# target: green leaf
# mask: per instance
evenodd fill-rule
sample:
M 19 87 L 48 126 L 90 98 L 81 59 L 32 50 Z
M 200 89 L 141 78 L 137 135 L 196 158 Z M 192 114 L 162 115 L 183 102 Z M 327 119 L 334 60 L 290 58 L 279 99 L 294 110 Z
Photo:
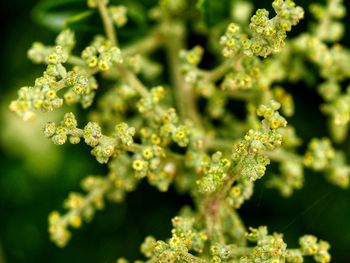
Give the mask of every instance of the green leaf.
M 53 31 L 59 31 L 63 29 L 66 25 L 66 21 L 70 19 L 74 21 L 84 18 L 92 14 L 87 12 L 88 8 L 86 4 L 86 0 L 41 0 L 34 8 L 32 14 L 34 20 L 39 24 Z
M 201 12 L 203 16 L 203 19 L 205 23 L 208 27 L 211 27 L 217 24 L 229 16 L 230 5 L 231 1 L 229 0 L 198 0 L 197 3 L 197 7 Z

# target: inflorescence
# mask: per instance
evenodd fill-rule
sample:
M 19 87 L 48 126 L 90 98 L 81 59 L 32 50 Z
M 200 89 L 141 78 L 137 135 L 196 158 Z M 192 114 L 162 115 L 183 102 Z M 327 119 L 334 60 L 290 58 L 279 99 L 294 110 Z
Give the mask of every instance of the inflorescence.
M 272 7 L 277 14 L 270 19 L 268 10 L 258 9 L 251 18 L 242 16 L 230 23 L 220 38 L 221 64 L 210 70 L 200 68 L 207 49 L 199 45 L 186 49 L 186 26 L 180 15 L 189 7 L 187 1 L 160 0 L 158 4 L 150 13 L 155 25 L 149 35 L 127 46 L 119 45 L 115 29 L 128 25 L 128 9 L 124 6 L 108 5 L 108 0 L 87 0 L 88 6 L 101 14 L 107 37 L 99 35 L 77 55 L 75 48 L 76 39 L 73 30 L 65 29 L 57 36 L 54 47 L 36 41 L 28 52 L 28 56 L 34 63 L 46 65 L 46 69 L 33 85 L 20 88 L 17 99 L 11 102 L 10 109 L 25 120 L 32 120 L 38 111 L 48 112 L 59 108 L 70 109 L 59 122 L 47 122 L 43 134 L 56 145 L 84 143 L 91 147 L 91 153 L 100 164 L 107 164 L 109 172 L 105 175 L 90 175 L 81 182 L 84 193 L 70 193 L 64 204 L 66 213 L 55 211 L 49 215 L 49 231 L 52 241 L 63 248 L 71 237 L 71 228 L 79 228 L 84 221 L 89 223 L 96 211 L 103 208 L 105 200 L 121 202 L 127 192 L 134 191 L 141 180 L 145 180 L 162 192 L 167 191 L 172 184 L 180 191 L 192 195 L 195 208 L 184 208 L 172 221 L 171 237 L 163 241 L 149 235 L 141 246 L 141 252 L 148 260 L 139 262 L 272 262 L 303 262 L 303 257 L 310 256 L 317 262 L 326 263 L 330 261 L 329 244 L 311 235 L 300 237 L 298 248 L 289 248 L 279 233 L 270 234 L 265 226 L 246 229 L 237 211 L 254 193 L 254 183 L 265 175 L 271 162 L 278 163 L 278 175 L 268 175 L 267 186 L 278 189 L 285 198 L 303 186 L 305 168 L 324 172 L 330 182 L 343 188 L 349 187 L 350 168 L 342 151 L 336 150 L 330 138 L 313 138 L 303 155 L 298 148 L 302 143 L 286 119 L 294 114 L 293 96 L 283 88 L 283 83 L 301 81 L 304 77 L 302 70 L 311 62 L 316 66 L 324 81 L 316 88 L 324 101 L 320 110 L 328 117 L 332 140 L 337 143 L 346 140 L 350 119 L 350 87 L 342 87 L 349 78 L 350 51 L 336 43 L 344 31 L 340 20 L 346 13 L 341 0 L 328 0 L 326 6 L 312 5 L 310 9 L 317 21 L 309 32 L 287 40 L 287 33 L 304 17 L 304 11 L 291 0 L 273 0 Z M 149 55 L 162 48 L 167 56 L 170 83 L 158 84 L 162 66 Z M 240 121 L 230 109 L 229 103 L 236 100 L 243 101 L 246 106 L 245 121 Z M 87 123 L 82 125 L 72 105 L 78 103 L 85 109 L 92 109 Z M 101 85 L 106 85 L 105 90 L 95 103 L 95 96 Z M 128 261 L 121 258 L 116 262 L 123 263 Z

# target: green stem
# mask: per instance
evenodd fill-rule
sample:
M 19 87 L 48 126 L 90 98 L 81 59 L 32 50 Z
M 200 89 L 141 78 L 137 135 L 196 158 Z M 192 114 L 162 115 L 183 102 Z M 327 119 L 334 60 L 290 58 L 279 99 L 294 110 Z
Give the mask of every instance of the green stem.
M 146 54 L 151 52 L 156 49 L 160 46 L 162 42 L 162 38 L 161 34 L 158 29 L 156 29 L 144 38 L 133 43 L 126 47 L 122 49 L 123 56 L 128 57 L 126 56 L 131 56 L 137 54 Z
M 213 81 L 214 82 L 220 79 L 231 69 L 232 69 L 232 61 L 230 60 L 225 60 L 224 62 L 212 70 L 203 72 L 205 75 L 205 79 L 209 81 Z
M 124 77 L 131 87 L 133 87 L 142 97 L 146 97 L 149 96 L 149 92 L 148 90 L 137 77 L 137 76 L 121 64 L 117 64 L 116 66 L 121 75 Z
M 169 23 L 164 29 L 167 35 L 165 40 L 165 44 L 168 61 L 169 61 L 171 81 L 174 87 L 174 93 L 177 106 L 181 119 L 191 119 L 197 127 L 202 127 L 201 121 L 197 111 L 196 100 L 192 85 L 185 81 L 184 77 L 181 71 L 181 63 L 179 53 L 181 50 L 185 49 L 184 40 L 185 30 L 183 24 L 179 22 L 169 21 L 164 21 Z
M 279 162 L 288 160 L 293 161 L 300 162 L 302 163 L 304 158 L 292 152 L 287 151 L 283 149 L 279 148 L 272 151 L 266 152 L 267 156 L 272 160 L 275 161 L 279 161 Z
M 118 44 L 117 34 L 112 21 L 108 13 L 108 11 L 104 0 L 96 0 L 96 1 L 98 8 L 103 24 L 106 34 L 109 40 L 113 46 L 117 46 Z
M 68 63 L 78 66 L 85 67 L 87 67 L 87 65 L 85 61 L 81 58 L 77 56 L 71 55 L 70 55 L 68 59 Z

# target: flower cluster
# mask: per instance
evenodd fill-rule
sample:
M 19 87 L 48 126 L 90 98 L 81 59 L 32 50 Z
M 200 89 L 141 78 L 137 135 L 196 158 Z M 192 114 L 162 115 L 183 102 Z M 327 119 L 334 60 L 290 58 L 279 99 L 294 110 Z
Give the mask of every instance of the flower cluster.
M 211 160 L 206 161 L 208 162 L 203 161 L 200 168 L 202 173 L 203 173 L 203 177 L 199 180 L 197 182 L 200 192 L 208 194 L 212 193 L 219 189 L 223 185 L 227 179 L 229 175 L 227 173 L 231 167 L 231 163 L 228 159 L 223 157 L 221 152 L 217 152 L 213 154 Z
M 190 50 L 183 50 L 180 52 L 180 56 L 182 59 L 182 70 L 184 75 L 185 73 L 185 79 L 187 82 L 194 83 L 198 80 L 199 76 L 198 77 L 199 73 L 197 71 L 197 67 L 201 60 L 203 55 L 204 51 L 203 47 L 199 46 L 195 46 Z
M 238 179 L 237 179 L 236 183 L 233 185 L 229 191 L 228 199 L 231 206 L 232 205 L 236 209 L 240 208 L 243 203 L 251 198 L 253 194 L 253 189 L 254 185 L 252 181 L 248 179 L 242 178 Z
M 346 159 L 344 153 L 340 151 L 335 150 L 331 144 L 330 140 L 327 138 L 318 139 L 314 138 L 310 143 L 304 157 L 304 162 L 305 166 L 309 167 L 317 171 L 325 171 L 326 177 L 330 182 L 343 188 L 349 187 L 350 183 L 350 171 L 349 166 L 346 165 Z
M 336 21 L 344 17 L 346 13 L 346 9 L 344 5 L 342 0 L 328 0 L 326 6 L 319 4 L 315 3 L 310 5 L 310 10 L 318 23 L 315 27 L 316 27 L 316 34 L 320 40 L 330 42 L 334 42 L 340 40 L 343 35 L 344 31 L 344 26 L 340 21 Z
M 345 140 L 347 133 L 349 129 L 350 117 L 350 85 L 347 89 L 345 93 L 340 93 L 340 86 L 336 83 L 331 83 L 327 82 L 320 86 L 320 90 L 321 94 L 325 94 L 324 96 L 327 102 L 321 106 L 321 110 L 327 115 L 329 115 L 330 119 L 330 126 L 333 137 L 337 142 L 341 142 Z
M 19 90 L 18 95 L 18 99 L 14 101 L 10 104 L 10 109 L 15 112 L 25 120 L 34 119 L 36 110 L 49 111 L 62 107 L 64 101 L 69 105 L 80 102 L 84 108 L 91 106 L 95 95 L 95 91 L 98 87 L 96 80 L 93 75 L 95 72 L 90 71 L 86 66 L 83 60 L 72 55 L 71 53 L 75 43 L 75 38 L 73 32 L 68 29 L 61 32 L 57 37 L 55 46 L 46 46 L 41 43 L 36 42 L 28 52 L 28 56 L 36 63 L 43 63 L 48 65 L 42 76 L 37 78 L 33 87 L 24 87 Z M 113 49 L 103 52 L 104 63 L 110 66 L 116 61 L 120 62 L 118 50 Z M 58 92 L 66 88 L 62 98 L 58 96 Z M 69 64 L 74 66 L 70 69 L 65 64 Z
M 54 144 L 60 145 L 64 144 L 67 140 L 69 135 L 69 140 L 72 144 L 76 144 L 80 142 L 81 131 L 77 128 L 77 122 L 73 113 L 67 113 L 64 117 L 60 124 L 60 125 L 55 126 L 57 125 L 53 122 L 48 122 L 45 127 L 44 130 L 44 134 L 46 137 L 51 139 Z
M 280 146 L 282 142 L 282 135 L 278 132 L 278 128 L 286 126 L 287 122 L 277 111 L 280 107 L 280 104 L 275 101 L 270 101 L 268 105 L 262 105 L 257 109 L 257 114 L 264 117 L 261 123 L 261 128 L 258 130 L 249 130 L 242 141 L 233 145 L 233 151 L 232 156 L 233 164 L 238 166 L 240 168 L 241 174 L 244 178 L 254 181 L 262 177 L 265 174 L 266 166 L 271 162 L 265 152 L 270 151 Z
M 304 181 L 304 177 L 303 164 L 299 160 L 295 160 L 291 159 L 292 160 L 285 160 L 280 163 L 279 169 L 282 176 L 275 176 L 270 179 L 268 183 L 269 186 L 276 188 L 280 191 L 283 196 L 288 197 L 292 195 L 294 190 L 297 190 L 302 188 Z
M 313 256 L 316 262 L 321 262 L 319 263 L 326 262 L 330 262 L 331 258 L 331 257 L 328 251 L 330 248 L 330 246 L 328 242 L 321 240 L 318 241 L 316 237 L 312 235 L 305 235 L 299 239 L 300 249 L 302 254 L 305 255 L 309 256 Z
M 283 0 L 275 0 L 272 5 L 277 15 L 273 18 L 269 20 L 269 12 L 265 9 L 258 9 L 255 15 L 252 16 L 249 26 L 251 33 L 251 37 L 248 38 L 241 34 L 239 26 L 233 23 L 230 24 L 225 34 L 221 39 L 221 43 L 224 47 L 223 52 L 223 56 L 231 57 L 242 50 L 245 54 L 250 56 L 254 54 L 258 56 L 266 57 L 272 53 L 280 52 L 285 45 L 286 32 L 290 31 L 292 26 L 295 26 L 304 15 L 303 9 L 290 0 L 285 1 Z
M 113 65 L 118 63 L 122 63 L 123 60 L 120 49 L 117 47 L 112 46 L 112 44 L 102 36 L 97 36 L 93 41 L 90 46 L 87 47 L 83 50 L 81 55 L 84 60 L 90 69 L 93 69 L 102 71 L 106 71 L 110 70 Z
M 84 196 L 79 193 L 71 193 L 65 202 L 65 208 L 69 210 L 66 214 L 62 215 L 57 211 L 54 211 L 50 214 L 48 219 L 49 223 L 49 231 L 51 238 L 51 240 L 61 247 L 65 246 L 72 235 L 68 229 L 69 225 L 74 228 L 79 228 L 82 224 L 82 220 L 91 221 L 91 220 L 97 208 L 99 210 L 104 208 L 104 201 L 103 196 L 110 187 L 109 180 L 106 180 L 102 177 L 96 177 L 90 176 L 85 179 L 82 184 L 84 190 L 88 191 L 88 195 Z
M 309 150 L 305 153 L 304 162 L 307 167 L 310 167 L 315 170 L 322 170 L 326 168 L 334 157 L 335 153 L 335 151 L 332 146 L 330 140 L 327 138 L 318 139 L 314 138 L 309 144 L 308 149 Z
M 245 8 L 241 15 L 234 9 L 232 16 L 235 22 L 229 24 L 216 47 L 207 50 L 206 45 L 192 45 L 192 39 L 186 39 L 188 29 L 208 33 L 209 38 L 218 38 L 223 30 L 222 26 L 210 28 L 199 22 L 190 28 L 186 27 L 196 14 L 184 15 L 186 8 L 193 7 L 183 0 L 160 0 L 158 5 L 151 10 L 150 15 L 154 20 L 154 28 L 146 35 L 126 46 L 120 45 L 115 30 L 124 26 L 129 31 L 127 13 L 132 18 L 136 17 L 132 10 L 122 6 L 108 5 L 109 0 L 87 0 L 88 7 L 96 9 L 102 17 L 107 36 L 95 36 L 92 42 L 79 53 L 72 52 L 76 41 L 73 31 L 66 29 L 60 33 L 51 47 L 36 41 L 28 53 L 29 59 L 47 66 L 43 74 L 36 79 L 33 86 L 22 87 L 18 92 L 18 99 L 10 103 L 10 109 L 26 120 L 33 119 L 36 110 L 49 111 L 79 103 L 85 108 L 97 105 L 88 115 L 86 125 L 79 128 L 75 115 L 71 112 L 66 113 L 60 123 L 48 122 L 43 132 L 54 144 L 61 145 L 68 141 L 74 145 L 83 141 L 92 148 L 91 153 L 99 163 L 106 164 L 108 171 L 105 176 L 88 176 L 81 182 L 85 194 L 71 192 L 64 204 L 66 213 L 55 211 L 49 215 L 49 230 L 52 241 L 63 248 L 71 237 L 70 228 L 79 228 L 84 221 L 90 221 L 96 211 L 103 208 L 105 200 L 123 202 L 126 193 L 134 190 L 143 178 L 163 193 L 174 184 L 176 190 L 193 198 L 192 208 L 185 207 L 172 221 L 173 227 L 170 238 L 163 241 L 148 235 L 140 248 L 148 262 L 220 263 L 225 262 L 303 262 L 305 256 L 312 256 L 316 262 L 326 263 L 330 262 L 329 244 L 310 235 L 299 238 L 300 248 L 288 249 L 281 233 L 268 234 L 267 227 L 250 228 L 247 232 L 237 210 L 253 195 L 255 181 L 264 176 L 270 163 L 275 162 L 278 175 L 269 176 L 267 185 L 278 189 L 286 197 L 302 187 L 304 180 L 304 167 L 325 172 L 328 181 L 345 189 L 350 186 L 350 169 L 344 153 L 334 148 L 329 138 L 311 140 L 303 157 L 298 148 L 302 143 L 294 129 L 280 113 L 289 118 L 295 113 L 293 97 L 282 85 L 303 80 L 309 83 L 309 63 L 316 65 L 324 82 L 317 87 L 324 101 L 321 110 L 329 117 L 334 142 L 342 142 L 347 138 L 350 119 L 350 88 L 343 88 L 350 75 L 350 51 L 337 44 L 329 47 L 327 43 L 335 42 L 343 34 L 338 20 L 344 16 L 344 7 L 341 0 L 328 0 L 326 6 L 312 5 L 311 11 L 319 22 L 311 31 L 286 42 L 287 33 L 303 18 L 304 11 L 291 0 L 274 0 L 272 6 L 277 15 L 270 19 L 268 10 L 258 9 L 248 22 L 247 15 L 252 10 L 249 4 L 237 1 L 233 6 Z M 210 63 L 201 68 L 216 51 L 222 51 L 223 58 L 213 61 L 216 66 L 208 70 Z M 197 6 L 204 13 L 208 10 L 205 1 L 198 1 Z M 169 61 L 164 67 L 170 74 L 159 75 L 162 67 L 158 62 Z M 237 100 L 245 105 L 241 114 L 235 110 Z M 121 257 L 117 263 L 129 262 Z M 190 42 L 193 48 L 185 47 Z M 278 52 L 279 56 L 268 56 Z
M 127 22 L 127 9 L 125 6 L 121 6 L 109 6 L 108 11 L 113 21 L 117 27 L 123 27 Z
M 178 260 L 188 262 L 188 260 L 199 260 L 194 256 L 188 253 L 191 250 L 198 252 L 202 252 L 208 238 L 204 231 L 197 231 L 195 224 L 195 219 L 191 217 L 176 217 L 172 219 L 173 230 L 172 228 L 172 236 L 167 242 L 161 241 L 157 241 L 152 237 L 147 237 L 144 242 L 141 246 L 141 250 L 144 255 L 149 258 L 154 258 L 161 262 L 177 262 Z M 200 262 L 205 262 L 203 261 L 197 261 Z

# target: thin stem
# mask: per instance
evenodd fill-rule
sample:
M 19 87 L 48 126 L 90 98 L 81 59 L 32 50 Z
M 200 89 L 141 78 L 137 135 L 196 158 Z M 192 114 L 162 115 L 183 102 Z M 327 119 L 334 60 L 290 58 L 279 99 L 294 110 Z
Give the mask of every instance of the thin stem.
M 108 13 L 108 11 L 104 0 L 96 0 L 96 1 L 98 8 L 103 24 L 106 34 L 109 40 L 113 46 L 117 46 L 118 45 L 117 34 L 112 21 Z
M 215 82 L 216 81 L 220 79 L 231 69 L 232 69 L 232 61 L 230 60 L 225 60 L 224 62 L 212 70 L 203 72 L 206 75 L 204 76 L 206 80 Z
M 291 160 L 289 161 L 303 162 L 303 158 L 300 156 L 292 152 L 287 151 L 283 149 L 274 149 L 276 150 L 266 152 L 267 156 L 272 160 L 281 162 L 282 161 Z
M 184 41 L 184 26 L 182 23 L 171 21 L 165 21 L 165 23 L 168 23 L 167 28 L 164 29 L 168 34 L 165 42 L 167 57 L 169 61 L 171 81 L 174 87 L 174 93 L 177 106 L 181 118 L 184 119 L 188 118 L 192 120 L 195 125 L 199 127 L 202 127 L 201 121 L 197 111 L 196 100 L 192 85 L 185 81 L 184 77 L 181 71 L 181 63 L 179 55 L 179 52 L 185 48 Z
M 161 45 L 162 41 L 161 33 L 160 33 L 158 28 L 144 38 L 133 43 L 126 47 L 122 49 L 123 56 L 129 56 L 137 54 L 146 54 L 151 52 L 156 49 Z
M 85 61 L 81 58 L 77 56 L 71 55 L 70 55 L 68 59 L 68 63 L 78 66 L 86 67 L 87 66 Z
M 123 65 L 117 64 L 116 66 L 121 75 L 124 77 L 131 87 L 132 86 L 142 97 L 146 97 L 149 96 L 149 92 L 148 90 L 137 77 L 137 76 L 125 67 Z
M 208 137 L 206 141 L 205 139 L 204 149 L 209 150 L 214 150 L 218 151 L 218 150 L 226 152 L 227 151 L 229 151 L 229 153 L 232 149 L 232 145 L 236 142 L 228 139 L 218 138 L 210 138 Z

